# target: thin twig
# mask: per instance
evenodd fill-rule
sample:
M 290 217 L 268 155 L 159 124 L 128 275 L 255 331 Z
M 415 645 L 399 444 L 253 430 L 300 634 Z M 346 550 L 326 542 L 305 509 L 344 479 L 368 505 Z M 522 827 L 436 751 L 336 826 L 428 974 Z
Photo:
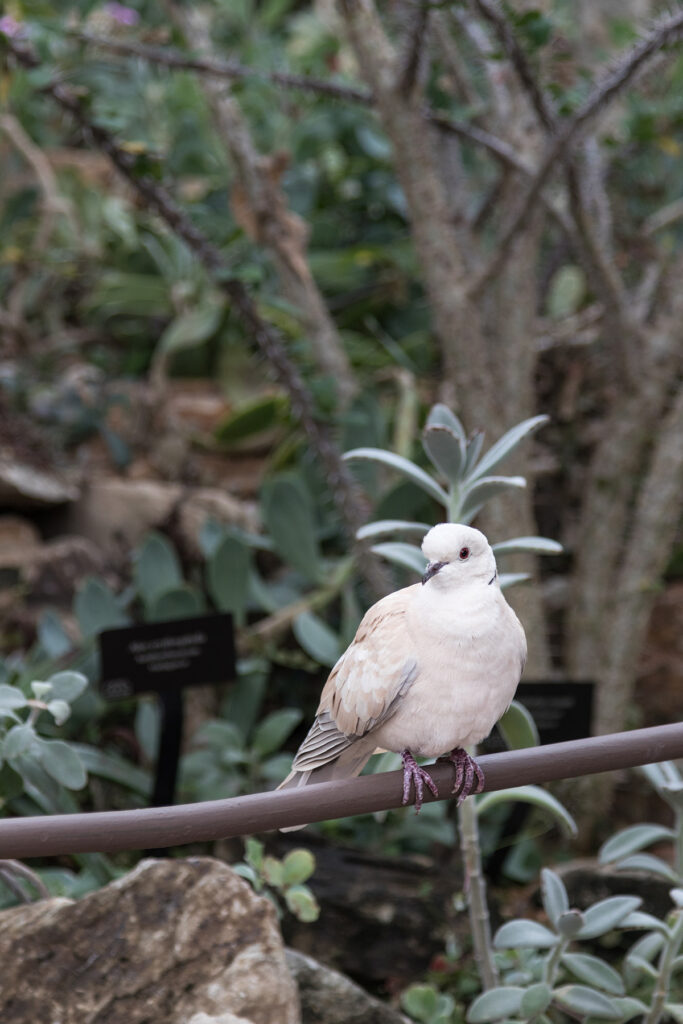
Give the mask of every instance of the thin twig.
M 683 218 L 683 198 L 679 198 L 659 209 L 647 217 L 641 226 L 640 232 L 643 237 L 648 238 L 663 229 L 670 227 Z
M 563 158 L 566 170 L 570 205 L 575 227 L 574 246 L 588 268 L 607 315 L 609 333 L 618 352 L 617 367 L 632 381 L 636 379 L 640 342 L 638 326 L 629 305 L 627 290 L 616 265 L 611 240 L 611 221 L 601 178 L 596 173 L 589 183 L 587 176 L 589 151 L 580 154 L 584 160 L 566 152 Z M 559 129 L 557 117 L 550 100 L 540 85 L 509 21 L 496 0 L 473 0 L 474 6 L 492 26 L 545 133 L 553 136 Z
M 545 185 L 558 162 L 564 157 L 573 141 L 590 120 L 603 110 L 629 84 L 648 62 L 665 47 L 679 41 L 683 30 L 683 12 L 679 11 L 659 21 L 648 35 L 625 55 L 611 72 L 606 74 L 571 118 L 566 121 L 549 144 L 536 174 L 527 187 L 516 212 L 503 235 L 497 242 L 495 254 L 470 284 L 469 293 L 472 298 L 479 296 L 485 287 L 497 276 L 510 255 L 515 241 L 526 223 Z
M 42 878 L 33 870 L 20 861 L 11 859 L 9 860 L 0 860 L 0 870 L 3 875 L 3 879 L 7 884 L 7 875 L 18 877 L 30 883 L 36 890 L 41 898 L 50 898 L 50 893 Z
M 232 80 L 262 79 L 284 87 L 366 105 L 372 105 L 372 96 L 367 90 L 310 76 L 294 74 L 289 72 L 269 71 L 246 66 L 236 61 L 227 61 L 214 58 L 189 56 L 171 49 L 151 46 L 78 31 L 67 33 L 84 43 L 125 56 L 141 58 L 147 62 L 178 70 L 190 70 L 217 77 Z
M 128 57 L 135 57 L 173 69 L 184 69 L 231 80 L 255 77 L 271 81 L 280 85 L 370 107 L 374 105 L 374 98 L 370 90 L 334 83 L 308 76 L 279 72 L 266 72 L 232 62 L 188 57 L 171 49 L 154 47 L 96 36 L 85 33 L 75 33 L 76 37 L 83 41 Z M 452 118 L 425 105 L 423 113 L 439 130 L 455 135 L 487 150 L 492 156 L 529 176 L 533 174 L 533 169 L 529 167 L 510 145 L 492 134 L 466 122 Z
M 441 114 L 430 108 L 425 108 L 423 114 L 437 128 L 443 132 L 454 135 L 486 150 L 506 166 L 521 173 L 528 179 L 534 179 L 537 170 L 523 159 L 514 147 L 504 140 L 477 126 L 460 121 Z M 570 219 L 562 208 L 549 196 L 542 192 L 541 199 L 547 210 L 553 217 L 571 242 L 574 230 Z
M 493 27 L 535 111 L 542 126 L 549 132 L 554 132 L 556 125 L 556 118 L 550 101 L 540 86 L 510 24 L 497 3 L 492 0 L 473 0 L 474 6 L 479 12 Z
M 418 0 L 417 6 L 410 21 L 406 34 L 405 49 L 399 64 L 398 83 L 398 90 L 406 97 L 411 95 L 415 87 L 423 57 L 423 46 L 429 22 L 430 6 L 425 0 Z

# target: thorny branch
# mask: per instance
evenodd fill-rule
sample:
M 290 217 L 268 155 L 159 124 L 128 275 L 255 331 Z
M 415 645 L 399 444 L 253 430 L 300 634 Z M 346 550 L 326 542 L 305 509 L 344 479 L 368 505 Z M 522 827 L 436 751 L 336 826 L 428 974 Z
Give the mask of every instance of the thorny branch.
M 472 297 L 480 295 L 489 283 L 497 276 L 510 255 L 517 237 L 526 224 L 542 190 L 556 166 L 566 155 L 572 143 L 589 121 L 603 110 L 635 77 L 653 57 L 657 56 L 664 48 L 679 40 L 683 32 L 683 10 L 660 20 L 646 37 L 626 54 L 612 71 L 606 74 L 571 118 L 564 122 L 550 143 L 535 175 L 528 185 L 515 213 L 502 237 L 498 240 L 494 256 L 469 285 L 469 292 Z
M 372 91 L 308 76 L 279 72 L 266 72 L 229 61 L 190 57 L 168 48 L 151 47 L 143 44 L 126 42 L 84 33 L 77 33 L 76 37 L 82 41 L 127 57 L 135 57 L 173 69 L 194 70 L 202 74 L 233 80 L 252 78 L 261 78 L 276 84 L 369 107 L 375 105 Z M 461 120 L 454 119 L 429 107 L 425 107 L 422 114 L 442 131 L 453 134 L 487 150 L 497 159 L 530 176 L 534 172 L 509 144 L 484 130 Z
M 424 42 L 429 22 L 430 6 L 425 0 L 419 0 L 416 8 L 412 13 L 406 34 L 405 51 L 399 63 L 398 90 L 406 97 L 410 96 L 416 84 L 424 53 Z
M 486 21 L 492 25 L 536 113 L 540 122 L 549 133 L 556 129 L 556 117 L 549 100 L 539 85 L 527 59 L 508 20 L 494 0 L 473 0 L 474 6 Z
M 603 304 L 608 335 L 616 350 L 618 371 L 624 374 L 627 384 L 636 382 L 643 339 L 635 316 L 629 305 L 627 292 L 617 267 L 611 242 L 610 219 L 604 203 L 600 204 L 604 194 L 599 170 L 588 180 L 590 169 L 596 170 L 587 163 L 591 150 L 584 146 L 580 152 L 567 151 L 562 159 L 565 168 L 571 212 L 576 230 L 573 239 L 574 247 L 585 265 L 591 269 L 596 291 Z M 508 19 L 495 0 L 473 0 L 475 7 L 492 26 L 544 131 L 551 136 L 558 132 L 559 125 L 551 103 L 540 85 Z
M 326 426 L 317 419 L 312 398 L 297 368 L 290 359 L 277 330 L 263 319 L 243 283 L 229 274 L 229 268 L 218 249 L 191 221 L 166 189 L 148 176 L 136 172 L 136 156 L 123 150 L 109 132 L 90 119 L 81 100 L 63 84 L 54 81 L 43 87 L 43 91 L 71 116 L 86 136 L 109 157 L 116 168 L 142 198 L 147 207 L 155 211 L 195 254 L 205 268 L 214 276 L 261 352 L 290 396 L 293 412 L 301 424 L 311 446 L 323 465 L 345 526 L 352 537 L 365 518 L 365 501 L 341 456 Z M 6 43 L 17 62 L 28 68 L 40 67 L 40 61 L 33 51 L 14 40 L 7 39 Z M 377 590 L 383 586 L 377 578 L 372 584 Z

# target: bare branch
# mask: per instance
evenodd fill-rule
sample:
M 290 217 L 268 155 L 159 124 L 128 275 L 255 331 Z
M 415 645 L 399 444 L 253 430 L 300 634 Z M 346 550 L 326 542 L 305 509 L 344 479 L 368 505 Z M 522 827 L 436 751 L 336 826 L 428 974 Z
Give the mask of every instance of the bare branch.
M 413 91 L 416 85 L 420 68 L 424 58 L 423 47 L 429 21 L 430 7 L 426 0 L 418 0 L 416 8 L 412 13 L 407 31 L 404 52 L 399 62 L 398 89 L 405 96 L 409 96 Z
M 503 235 L 497 242 L 495 254 L 470 285 L 472 297 L 479 296 L 492 279 L 496 278 L 510 254 L 518 235 L 528 221 L 529 217 L 541 194 L 542 190 L 559 161 L 563 159 L 575 139 L 591 119 L 597 115 L 631 83 L 636 76 L 652 58 L 657 56 L 663 48 L 679 41 L 683 32 L 683 12 L 679 11 L 659 21 L 648 35 L 625 55 L 612 71 L 605 74 L 574 115 L 565 122 L 549 145 L 534 178 L 528 185 L 516 211 Z
M 642 367 L 644 335 L 630 305 L 623 280 L 617 269 L 609 246 L 599 236 L 595 217 L 591 217 L 590 204 L 582 174 L 577 166 L 578 158 L 567 160 L 567 177 L 571 208 L 578 231 L 579 247 L 596 292 L 604 307 L 607 335 L 617 357 L 614 362 L 616 375 L 623 375 L 627 383 L 633 385 L 637 383 Z
M 473 0 L 473 5 L 493 27 L 535 111 L 542 126 L 549 132 L 554 132 L 556 125 L 556 118 L 549 99 L 541 88 L 509 22 L 494 0 Z
M 671 511 L 680 509 L 683 497 L 683 388 L 680 384 L 668 411 L 663 417 L 649 467 L 639 492 L 633 518 L 633 525 L 625 547 L 615 588 L 618 599 L 614 602 L 611 626 L 613 641 L 610 646 L 612 656 L 598 692 L 597 721 L 600 731 L 605 731 L 626 720 L 632 697 L 635 673 L 633 669 L 642 646 L 659 582 L 668 562 L 678 526 L 678 516 Z
M 236 171 L 236 180 L 231 191 L 231 205 L 234 216 L 249 237 L 263 246 L 272 258 L 284 297 L 297 311 L 317 369 L 333 381 L 341 404 L 345 406 L 357 391 L 357 385 L 341 338 L 311 271 L 307 253 L 309 226 L 290 207 L 280 180 L 288 161 L 288 154 L 263 155 L 257 148 L 239 103 L 225 83 L 209 76 L 202 76 L 201 82 L 221 140 Z M 168 2 L 166 6 L 171 17 L 194 48 L 212 59 L 210 26 L 203 10 Z
M 543 352 L 563 346 L 574 347 L 582 347 L 592 344 L 597 337 L 599 325 L 604 313 L 604 309 L 600 303 L 593 303 L 580 311 L 553 324 L 546 320 L 539 321 L 540 332 L 535 341 L 536 352 Z
M 214 58 L 189 56 L 168 48 L 156 47 L 83 32 L 69 32 L 68 34 L 84 43 L 125 56 L 139 58 L 151 63 L 178 70 L 189 70 L 234 81 L 255 78 L 271 82 L 285 87 L 370 106 L 373 98 L 368 91 L 328 80 L 285 72 L 267 71 L 246 66 L 235 61 L 227 61 Z
M 611 219 L 597 147 L 585 145 L 579 158 L 565 154 L 563 158 L 566 168 L 571 210 L 577 231 L 573 239 L 574 245 L 590 273 L 603 304 L 609 337 L 617 349 L 619 358 L 616 364 L 632 383 L 636 378 L 642 338 L 635 318 L 632 314 L 623 280 L 617 269 L 612 248 Z M 550 101 L 542 89 L 508 19 L 495 0 L 472 0 L 474 6 L 492 26 L 543 129 L 552 136 L 558 129 L 558 121 Z
M 533 179 L 536 171 L 510 144 L 497 136 L 475 125 L 459 121 L 441 114 L 430 108 L 424 108 L 424 116 L 443 132 L 451 134 L 485 149 L 508 168 L 519 172 L 527 178 Z M 546 194 L 542 192 L 541 201 L 573 245 L 574 229 L 570 219 L 560 205 Z
M 76 37 L 85 42 L 124 56 L 141 59 L 173 69 L 195 70 L 199 73 L 230 80 L 239 80 L 255 77 L 274 82 L 279 85 L 370 107 L 374 106 L 374 98 L 370 90 L 334 83 L 306 76 L 279 72 L 265 72 L 231 62 L 205 58 L 188 57 L 170 49 L 154 47 L 91 35 L 86 33 L 75 33 Z M 467 122 L 451 118 L 446 114 L 425 106 L 423 110 L 424 117 L 445 133 L 453 134 L 486 150 L 498 160 L 529 176 L 534 173 L 533 168 L 526 164 L 513 147 L 493 134 Z
M 679 198 L 661 208 L 646 218 L 641 227 L 641 233 L 644 237 L 648 238 L 660 231 L 673 225 L 683 218 L 683 198 Z

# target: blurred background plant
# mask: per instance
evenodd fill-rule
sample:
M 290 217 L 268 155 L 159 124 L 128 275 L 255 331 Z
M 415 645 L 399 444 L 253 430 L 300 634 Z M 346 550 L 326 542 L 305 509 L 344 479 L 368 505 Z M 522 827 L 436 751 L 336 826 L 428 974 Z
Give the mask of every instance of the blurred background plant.
M 55 6 L 14 1 L 0 19 L 0 506 L 1 682 L 36 700 L 30 684 L 67 670 L 91 680 L 60 727 L 45 710 L 34 724 L 43 743 L 65 742 L 88 772 L 87 786 L 59 790 L 62 807 L 136 806 L 148 799 L 160 723 L 153 699 L 106 705 L 97 694 L 96 634 L 104 628 L 219 610 L 233 613 L 239 638 L 239 677 L 230 687 L 192 691 L 180 786 L 183 798 L 200 800 L 274 785 L 311 717 L 324 675 L 351 639 L 364 610 L 384 591 L 413 581 L 422 564 L 419 535 L 440 518 L 471 520 L 494 540 L 506 583 L 534 580 L 507 592 L 531 638 L 528 678 L 596 680 L 595 732 L 680 718 L 680 613 L 683 395 L 680 345 L 682 15 L 654 4 L 553 3 L 519 9 L 480 0 L 464 5 L 259 2 L 114 5 L 85 0 Z M 649 791 L 606 778 L 562 794 L 568 808 L 542 793 L 524 824 L 508 835 L 510 802 L 468 801 L 468 851 L 506 848 L 502 879 L 528 884 L 541 863 L 561 862 L 571 850 L 548 825 L 580 820 L 586 849 L 618 818 L 629 828 L 648 818 Z M 383 855 L 437 857 L 452 867 L 456 825 L 444 804 L 422 810 L 325 824 L 317 838 Z M 672 812 L 616 845 L 622 859 L 652 857 L 640 842 L 675 817 L 675 781 L 666 768 Z M 446 1020 L 475 978 L 462 969 L 454 1008 L 437 998 L 410 1003 L 417 1019 Z M 507 725 L 510 744 L 535 741 L 522 713 Z M 37 799 L 24 789 L 2 812 L 37 811 Z M 75 864 L 58 869 L 64 888 L 78 884 Z M 496 475 L 508 455 L 516 476 Z

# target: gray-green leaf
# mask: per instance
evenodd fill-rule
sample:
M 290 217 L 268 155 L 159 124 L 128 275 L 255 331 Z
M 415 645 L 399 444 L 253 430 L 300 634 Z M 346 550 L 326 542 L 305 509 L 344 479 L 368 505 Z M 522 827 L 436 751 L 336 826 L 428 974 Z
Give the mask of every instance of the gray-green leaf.
M 529 986 L 522 999 L 520 1006 L 520 1014 L 523 1018 L 528 1019 L 534 1018 L 539 1014 L 544 1012 L 552 1000 L 553 996 L 552 990 L 548 984 L 542 982 Z
M 77 754 L 68 744 L 59 740 L 46 740 L 40 739 L 38 756 L 43 767 L 48 774 L 59 783 L 72 790 L 80 789 L 87 783 L 87 774 L 84 767 Z
M 639 897 L 625 896 L 617 896 L 607 898 L 596 903 L 584 911 L 584 924 L 579 934 L 581 939 L 593 938 L 606 933 L 619 925 L 634 911 L 641 905 L 642 901 Z
M 226 536 L 220 543 L 208 561 L 207 566 L 207 579 L 209 592 L 216 605 L 221 611 L 230 612 L 239 618 L 243 615 L 247 602 L 251 556 L 248 547 L 234 537 Z
M 494 945 L 499 949 L 512 948 L 549 948 L 555 945 L 558 940 L 557 936 L 547 928 L 536 921 L 524 919 L 516 919 L 505 924 L 499 929 L 494 938 Z
M 496 556 L 517 553 L 558 554 L 563 553 L 563 547 L 558 542 L 548 538 L 537 536 L 520 537 L 497 543 L 492 545 L 492 550 Z
M 465 443 L 455 435 L 453 431 L 444 426 L 432 426 L 425 429 L 422 439 L 423 447 L 428 457 L 437 470 L 451 483 L 457 482 L 462 474 L 465 461 Z
M 471 480 L 479 479 L 492 470 L 511 454 L 523 439 L 549 421 L 549 417 L 545 415 L 540 415 L 528 419 L 521 422 L 504 434 L 483 456 L 469 478 Z
M 213 299 L 209 298 L 198 308 L 180 314 L 166 327 L 158 342 L 161 351 L 167 353 L 200 344 L 207 340 L 216 330 L 222 313 L 222 304 L 218 303 Z
M 467 487 L 460 511 L 460 518 L 464 521 L 469 521 L 485 503 L 501 493 L 511 489 L 522 489 L 526 487 L 526 480 L 522 476 L 508 477 L 487 476 L 489 477 L 478 478 L 472 485 Z
M 565 953 L 562 957 L 563 964 L 581 981 L 598 988 L 610 994 L 619 996 L 624 994 L 624 985 L 620 975 L 610 966 L 602 960 L 590 955 L 574 953 Z
M 263 719 L 254 730 L 253 741 L 253 749 L 262 757 L 269 755 L 281 746 L 301 720 L 303 716 L 302 710 L 291 708 L 286 708 L 272 712 Z
M 375 448 L 357 448 L 345 453 L 343 457 L 347 460 L 367 460 L 374 461 L 389 467 L 401 473 L 441 504 L 444 508 L 448 508 L 449 499 L 447 494 L 433 478 L 413 462 L 392 452 Z
M 466 436 L 464 428 L 458 417 L 444 403 L 436 403 L 430 410 L 425 426 L 425 429 L 433 427 L 445 427 L 464 440 Z
M 267 530 L 273 541 L 278 554 L 306 578 L 315 582 L 321 581 L 323 573 L 317 536 L 317 530 L 311 497 L 302 481 L 293 475 L 283 475 L 266 481 L 262 489 L 262 512 Z
M 137 589 L 146 605 L 150 606 L 162 594 L 182 585 L 183 581 L 179 559 L 174 548 L 164 536 L 153 531 L 146 536 L 135 556 L 134 575 Z
M 183 584 L 158 594 L 148 607 L 147 617 L 149 621 L 165 621 L 169 620 L 195 617 L 202 614 L 205 608 L 202 593 L 190 584 Z
M 71 704 L 84 692 L 88 685 L 88 680 L 86 676 L 81 673 L 73 671 L 63 671 L 53 674 L 48 680 L 51 685 L 51 698 L 55 700 L 61 700 Z
M 582 1017 L 589 1016 L 607 1020 L 618 1020 L 622 1017 L 619 1009 L 611 999 L 601 993 L 582 985 L 568 985 L 556 989 L 553 994 L 554 1002 L 562 1008 Z
M 385 542 L 373 546 L 371 551 L 402 567 L 410 569 L 421 576 L 424 572 L 427 565 L 427 560 L 418 547 L 404 542 Z
M 611 862 L 641 850 L 657 842 L 674 839 L 673 830 L 662 825 L 645 823 L 632 826 L 620 831 L 605 842 L 599 850 L 598 859 L 602 864 Z
M 284 895 L 285 901 L 288 908 L 297 918 L 303 922 L 308 923 L 315 921 L 319 917 L 320 909 L 315 897 L 309 888 L 303 885 L 295 885 L 286 889 Z
M 17 758 L 28 752 L 36 743 L 38 738 L 32 725 L 26 723 L 22 723 L 9 729 L 5 737 L 3 747 L 3 755 L 5 759 L 12 760 Z
M 618 870 L 646 871 L 674 883 L 678 881 L 678 877 L 670 865 L 660 858 L 651 854 L 641 853 L 632 855 L 616 862 L 614 866 Z
M 639 999 L 627 996 L 625 997 L 617 997 L 612 1000 L 614 1004 L 620 1012 L 622 1021 L 627 1021 L 636 1016 L 646 1015 L 648 1011 L 648 1007 Z
M 317 615 L 309 611 L 304 611 L 293 620 L 292 627 L 293 633 L 299 643 L 309 656 L 319 663 L 331 668 L 335 665 L 341 653 L 339 639 L 336 633 Z
M 74 600 L 74 612 L 84 638 L 90 638 L 102 631 L 127 625 L 129 620 L 118 604 L 114 592 L 101 580 L 94 578 L 88 578 L 78 590 Z
M 489 990 L 478 996 L 469 1007 L 466 1018 L 468 1024 L 485 1024 L 514 1016 L 519 1012 L 524 994 L 526 989 L 515 986 L 501 986 Z
M 300 884 L 306 881 L 313 873 L 315 869 L 315 859 L 313 855 L 309 850 L 303 848 L 299 848 L 290 851 L 283 859 L 283 880 L 285 885 L 291 885 Z
M 562 880 L 555 872 L 545 867 L 541 873 L 541 890 L 544 909 L 548 917 L 555 926 L 562 915 L 569 910 L 569 903 L 566 889 Z
M 551 814 L 569 835 L 575 835 L 577 831 L 576 823 L 564 806 L 550 793 L 540 787 L 533 785 L 527 785 L 505 790 L 493 791 L 485 794 L 476 801 L 477 813 L 481 814 L 499 803 L 519 801 L 532 804 Z
M 559 268 L 552 277 L 549 286 L 547 302 L 548 315 L 554 319 L 561 319 L 577 312 L 583 302 L 586 292 L 586 276 L 582 268 L 575 264 L 568 264 Z
M 376 537 L 399 533 L 414 534 L 422 538 L 431 529 L 430 525 L 425 523 L 402 520 L 379 520 L 363 526 L 357 530 L 356 535 L 358 540 L 372 539 Z
M 70 715 L 71 711 L 69 704 L 63 700 L 52 700 L 47 703 L 47 710 L 53 717 L 58 726 L 67 721 Z
M 25 707 L 27 703 L 27 699 L 23 693 L 16 687 L 6 684 L 0 684 L 0 709 L 16 709 Z
M 560 915 L 557 921 L 557 930 L 564 939 L 573 939 L 580 931 L 583 926 L 584 921 L 584 917 L 582 913 L 575 909 L 571 909 Z
M 537 746 L 540 742 L 538 731 L 530 712 L 518 700 L 513 700 L 509 707 L 498 722 L 497 727 L 501 733 L 508 749 L 522 749 Z

